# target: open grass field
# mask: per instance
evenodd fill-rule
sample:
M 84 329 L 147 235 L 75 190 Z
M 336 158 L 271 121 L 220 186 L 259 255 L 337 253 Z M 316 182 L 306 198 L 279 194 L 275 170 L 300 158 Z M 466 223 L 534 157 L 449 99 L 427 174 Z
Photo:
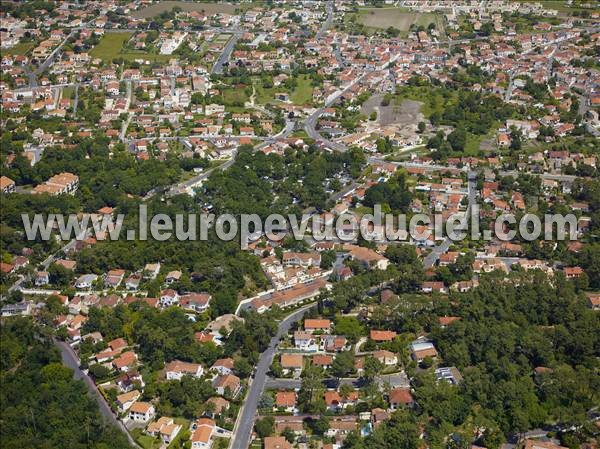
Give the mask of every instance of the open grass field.
M 194 11 L 203 12 L 206 14 L 215 14 L 219 13 L 234 14 L 238 6 L 230 4 L 218 3 L 196 3 L 180 1 L 161 1 L 133 13 L 132 17 L 140 19 L 152 18 L 159 15 L 164 12 L 169 11 L 176 7 L 180 7 L 183 11 L 190 12 Z
M 436 21 L 436 14 L 413 12 L 403 8 L 395 8 L 369 8 L 359 9 L 357 22 L 362 24 L 368 28 L 385 29 L 389 27 L 393 27 L 401 31 L 408 31 L 412 24 L 422 25 L 426 26 L 430 23 Z
M 312 87 L 310 77 L 306 75 L 300 75 L 297 79 L 297 86 L 290 94 L 290 99 L 293 104 L 298 105 L 312 104 L 313 85 Z M 277 87 L 265 88 L 262 85 L 259 79 L 256 79 L 254 85 L 256 92 L 255 101 L 259 104 L 273 104 L 279 101 L 274 99 L 276 94 L 282 92 L 286 92 L 286 88 L 282 86 Z
M 28 52 L 33 48 L 34 44 L 33 42 L 22 42 L 10 48 L 1 50 L 3 51 L 1 52 L 8 55 L 27 55 Z
M 313 88 L 311 84 L 311 79 L 306 75 L 300 75 L 297 80 L 297 86 L 291 94 L 290 98 L 293 103 L 297 105 L 303 105 L 311 103 L 312 101 Z
M 134 34 L 130 32 L 117 32 L 115 33 L 107 33 L 103 36 L 98 44 L 91 50 L 90 55 L 94 58 L 99 58 L 105 61 L 111 61 L 116 58 L 122 58 L 126 60 L 144 59 L 144 60 L 164 62 L 169 60 L 173 56 L 156 54 L 140 51 L 124 51 L 123 46 L 131 37 Z

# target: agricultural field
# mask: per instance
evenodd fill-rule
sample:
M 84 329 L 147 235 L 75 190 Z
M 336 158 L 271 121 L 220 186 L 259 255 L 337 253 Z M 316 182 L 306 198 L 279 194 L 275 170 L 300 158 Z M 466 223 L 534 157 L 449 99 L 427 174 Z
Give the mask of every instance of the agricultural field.
M 161 13 L 170 11 L 174 8 L 177 7 L 184 11 L 189 12 L 195 11 L 202 12 L 209 14 L 224 13 L 233 15 L 238 7 L 236 5 L 220 3 L 196 3 L 181 1 L 162 1 L 151 5 L 133 13 L 132 17 L 140 19 L 145 19 L 154 17 L 160 15 Z
M 139 51 L 124 51 L 123 48 L 124 44 L 130 39 L 133 33 L 129 32 L 118 32 L 116 33 L 107 33 L 103 36 L 98 44 L 91 50 L 90 55 L 94 58 L 99 58 L 105 61 L 111 61 L 116 58 L 122 58 L 129 61 L 137 59 L 143 59 L 151 61 L 167 61 L 173 56 L 167 55 L 163 55 Z

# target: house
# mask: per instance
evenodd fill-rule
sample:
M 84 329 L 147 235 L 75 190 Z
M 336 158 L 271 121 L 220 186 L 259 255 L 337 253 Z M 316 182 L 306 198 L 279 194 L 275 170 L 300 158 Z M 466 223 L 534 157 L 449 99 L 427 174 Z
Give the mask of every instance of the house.
M 367 268 L 374 268 L 382 270 L 386 270 L 389 264 L 389 260 L 387 258 L 368 248 L 347 244 L 343 245 L 344 251 L 348 251 L 349 258 L 357 261 Z
M 1 317 L 6 317 L 22 315 L 30 315 L 32 310 L 32 303 L 28 301 L 23 301 L 18 303 L 12 304 L 7 304 L 2 307 L 0 313 Z
M 298 374 L 302 371 L 303 365 L 303 359 L 302 355 L 298 354 L 292 354 L 282 353 L 280 361 L 282 369 L 284 374 L 290 374 L 288 373 Z
M 131 420 L 135 422 L 148 423 L 155 415 L 155 408 L 151 403 L 143 402 L 137 402 L 133 403 L 130 407 L 128 417 Z
M 158 275 L 160 271 L 161 266 L 159 261 L 158 263 L 148 264 L 145 265 L 144 270 L 143 269 L 144 278 L 149 279 L 155 279 Z
M 281 436 L 272 436 L 264 438 L 264 449 L 291 449 L 293 448 L 292 444 L 287 441 L 285 437 Z
M 122 413 L 126 412 L 139 398 L 142 394 L 137 390 L 132 390 L 132 391 L 118 395 L 116 399 L 116 402 L 119 412 Z
M 434 346 L 431 342 L 423 340 L 417 340 L 410 344 L 410 349 L 411 355 L 414 360 L 419 363 L 427 357 L 435 358 L 438 354 Z
M 435 369 L 435 376 L 437 381 L 445 381 L 453 385 L 457 385 L 463 380 L 462 376 L 457 368 L 452 366 L 453 367 L 443 367 Z
M 286 412 L 290 413 L 294 413 L 296 411 L 297 395 L 294 391 L 279 391 L 276 393 L 274 411 L 281 409 Z
M 435 292 L 440 293 L 447 293 L 447 290 L 443 282 L 437 281 L 426 281 L 422 283 L 421 287 L 421 291 L 424 293 L 431 293 Z
M 138 358 L 136 353 L 132 351 L 126 351 L 113 360 L 112 364 L 114 368 L 121 371 L 126 372 L 131 368 L 134 367 L 137 363 Z
M 160 436 L 162 441 L 165 445 L 169 444 L 174 440 L 181 430 L 182 426 L 175 423 L 173 418 L 167 417 L 162 417 L 157 420 L 149 424 L 145 432 L 154 437 Z
M 314 333 L 315 331 L 325 333 L 329 333 L 331 329 L 331 321 L 327 319 L 306 319 L 304 322 L 304 328 L 306 332 Z
M 1 176 L 0 179 L 0 191 L 5 194 L 12 193 L 16 191 L 16 182 L 11 179 L 5 176 Z
M 201 418 L 192 424 L 192 429 L 193 431 L 190 439 L 191 443 L 191 449 L 209 449 L 212 444 L 212 437 L 216 429 L 216 425 L 214 421 L 208 418 Z
M 317 338 L 310 333 L 305 331 L 294 331 L 294 342 L 296 349 L 304 351 L 317 351 L 318 349 Z
M 600 310 L 600 293 L 586 293 L 587 298 L 588 302 L 588 306 L 593 310 Z
M 234 367 L 234 360 L 231 358 L 223 358 L 214 362 L 210 369 L 217 372 L 222 375 L 232 374 Z
M 564 447 L 556 444 L 550 441 L 545 441 L 530 439 L 526 439 L 524 442 L 523 449 L 568 449 Z
M 203 313 L 207 311 L 209 307 L 212 296 L 207 293 L 192 293 L 181 296 L 180 301 L 180 305 L 183 309 L 194 312 L 199 313 Z
M 393 410 L 403 407 L 412 407 L 414 403 L 414 400 L 409 388 L 396 388 L 391 390 L 389 394 L 389 398 L 390 408 Z
M 235 397 L 241 389 L 241 384 L 240 379 L 236 376 L 232 374 L 218 375 L 213 381 L 213 386 L 219 395 L 225 395 L 227 392 L 231 397 Z
M 198 378 L 202 376 L 204 371 L 202 366 L 199 364 L 185 362 L 183 361 L 175 360 L 168 363 L 165 368 L 165 375 L 167 380 L 181 380 L 182 377 L 186 375 L 192 376 Z
M 179 295 L 176 290 L 170 289 L 166 289 L 161 292 L 160 298 L 160 302 L 161 306 L 165 307 L 169 307 L 175 305 L 179 303 Z
M 43 286 L 49 284 L 50 280 L 49 279 L 49 273 L 45 271 L 37 271 L 35 275 L 35 285 L 38 286 Z
M 389 342 L 393 340 L 397 335 L 397 333 L 393 331 L 375 330 L 371 330 L 370 333 L 370 339 L 376 342 Z
M 182 273 L 181 271 L 171 271 L 166 275 L 165 282 L 167 284 L 171 284 L 180 280 Z
M 90 289 L 95 281 L 97 280 L 98 276 L 94 274 L 84 274 L 77 279 L 75 283 L 75 287 L 78 289 Z
M 393 366 L 397 365 L 398 361 L 398 357 L 395 353 L 385 350 L 381 350 L 373 352 L 373 357 L 381 363 L 386 366 Z
M 336 411 L 344 409 L 349 406 L 357 403 L 359 396 L 358 391 L 353 391 L 348 394 L 347 397 L 342 397 L 338 391 L 326 391 L 324 394 L 324 400 L 328 409 L 331 411 Z
M 211 412 L 207 412 L 206 414 L 213 418 L 218 415 L 222 414 L 225 411 L 229 409 L 230 405 L 229 401 L 219 396 L 215 396 L 208 399 L 207 404 L 212 404 L 213 408 Z
M 121 283 L 125 274 L 125 270 L 119 269 L 114 269 L 107 272 L 104 279 L 104 283 L 107 288 L 117 288 Z
M 312 363 L 314 366 L 318 366 L 324 369 L 328 369 L 332 366 L 333 360 L 333 356 L 325 354 L 317 354 L 312 357 Z
M 329 335 L 323 335 L 320 340 L 320 349 L 329 352 L 339 352 L 345 350 L 347 346 L 347 340 L 345 336 Z
M 376 408 L 371 411 L 371 425 L 375 428 L 379 427 L 384 422 L 389 420 L 390 416 L 390 414 L 385 410 L 380 408 Z
M 575 266 L 577 267 L 565 267 L 564 270 L 565 277 L 568 279 L 575 279 L 581 277 L 584 273 L 583 269 L 581 267 Z

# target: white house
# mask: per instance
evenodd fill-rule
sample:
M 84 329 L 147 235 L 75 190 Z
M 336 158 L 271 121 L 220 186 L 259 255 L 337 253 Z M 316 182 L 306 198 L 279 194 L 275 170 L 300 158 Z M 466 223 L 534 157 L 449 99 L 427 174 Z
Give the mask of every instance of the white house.
M 134 402 L 129 409 L 129 419 L 136 422 L 146 423 L 153 419 L 155 415 L 155 410 L 154 406 L 150 403 L 144 402 Z
M 193 376 L 198 378 L 202 376 L 204 371 L 202 366 L 199 364 L 185 362 L 177 360 L 175 360 L 168 363 L 165 368 L 165 374 L 167 380 L 181 380 L 182 376 L 188 375 Z

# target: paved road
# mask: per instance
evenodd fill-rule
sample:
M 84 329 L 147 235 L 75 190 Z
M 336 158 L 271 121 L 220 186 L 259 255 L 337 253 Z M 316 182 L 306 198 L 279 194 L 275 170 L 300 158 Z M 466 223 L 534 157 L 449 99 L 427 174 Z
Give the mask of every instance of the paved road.
M 222 74 L 225 63 L 227 63 L 237 42 L 242 35 L 244 31 L 237 29 L 233 31 L 233 35 L 224 48 L 221 54 L 213 66 L 210 74 Z
M 468 177 L 468 206 L 463 219 L 461 221 L 461 228 L 466 229 L 469 217 L 472 209 L 476 203 L 476 173 L 473 172 L 469 172 Z M 433 248 L 431 252 L 424 258 L 423 263 L 425 268 L 431 268 L 437 261 L 442 254 L 446 253 L 454 241 L 447 236 L 440 244 Z
M 121 421 L 119 421 L 113 413 L 110 407 L 102 395 L 98 390 L 95 384 L 90 377 L 85 374 L 79 367 L 79 360 L 70 346 L 65 342 L 54 340 L 54 344 L 58 347 L 61 353 L 62 360 L 64 365 L 73 370 L 75 379 L 83 380 L 87 388 L 89 393 L 98 404 L 101 413 L 107 422 L 114 425 L 126 435 L 131 445 L 139 447 L 133 439 Z
M 276 348 L 280 340 L 290 329 L 292 324 L 302 319 L 305 313 L 311 308 L 316 307 L 316 303 L 306 306 L 292 313 L 279 323 L 279 327 L 277 333 L 272 339 L 268 347 L 261 355 L 256 368 L 254 378 L 248 392 L 238 418 L 231 442 L 231 449 L 246 449 L 248 448 L 256 415 L 259 399 L 263 393 L 267 378 L 267 373 L 272 363 Z
M 333 22 L 334 2 L 333 0 L 329 0 L 326 6 L 327 12 L 327 17 L 316 36 L 316 40 L 318 41 L 323 38 L 323 36 L 331 26 Z

